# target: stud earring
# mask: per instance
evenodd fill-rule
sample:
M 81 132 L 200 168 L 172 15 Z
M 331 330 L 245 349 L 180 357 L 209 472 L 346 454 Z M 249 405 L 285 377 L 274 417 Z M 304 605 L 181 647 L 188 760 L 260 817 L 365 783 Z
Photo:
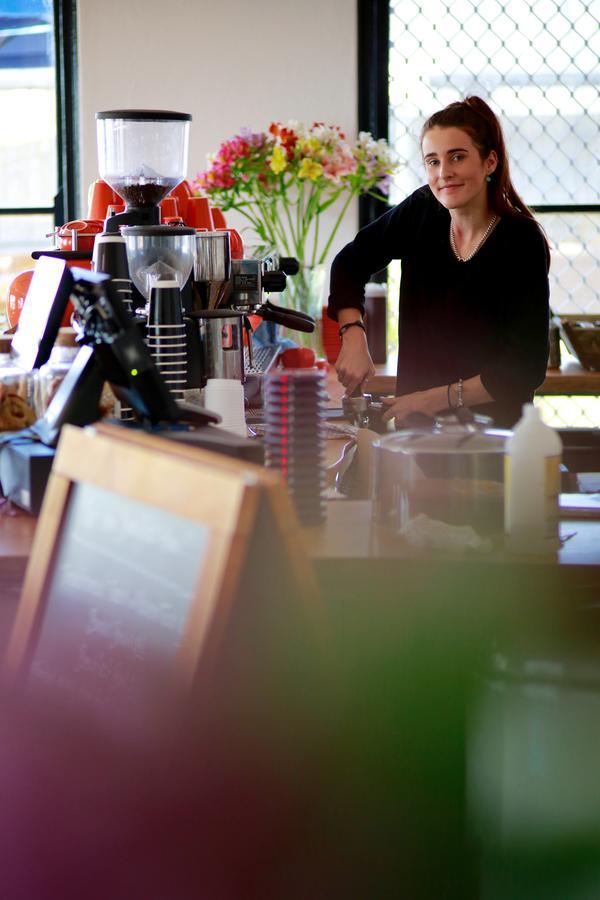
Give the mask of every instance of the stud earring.
M 489 173 L 486 177 L 486 182 L 490 183 L 492 179 L 491 175 Z

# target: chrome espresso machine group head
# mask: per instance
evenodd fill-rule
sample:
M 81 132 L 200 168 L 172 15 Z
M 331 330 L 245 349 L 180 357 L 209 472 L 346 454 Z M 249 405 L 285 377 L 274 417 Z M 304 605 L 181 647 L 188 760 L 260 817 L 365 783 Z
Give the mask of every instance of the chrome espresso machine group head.
M 196 254 L 192 297 L 188 296 L 186 314 L 195 325 L 188 333 L 190 355 L 201 359 L 201 373 L 195 377 L 201 387 L 210 378 L 238 378 L 245 383 L 248 372 L 260 375 L 261 367 L 254 359 L 252 333 L 249 316 L 254 316 L 283 325 L 291 329 L 309 332 L 314 331 L 314 320 L 306 315 L 276 306 L 265 296 L 272 292 L 281 292 L 285 289 L 288 276 L 296 273 L 299 267 L 296 259 L 281 257 L 275 253 L 259 258 L 231 259 L 229 232 L 211 232 L 201 232 L 196 235 Z M 271 360 L 276 354 L 276 349 L 272 349 Z

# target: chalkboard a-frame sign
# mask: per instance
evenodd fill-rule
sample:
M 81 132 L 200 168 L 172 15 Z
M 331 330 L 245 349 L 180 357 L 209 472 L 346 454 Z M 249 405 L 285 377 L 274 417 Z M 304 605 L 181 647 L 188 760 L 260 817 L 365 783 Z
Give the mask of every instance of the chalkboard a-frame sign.
M 191 688 L 201 663 L 217 653 L 234 605 L 254 590 L 271 552 L 280 578 L 271 581 L 271 590 L 294 587 L 297 597 L 311 605 L 315 581 L 303 551 L 297 521 L 283 484 L 272 472 L 209 452 L 115 426 L 101 425 L 91 428 L 64 427 L 43 504 L 7 655 L 6 672 L 11 681 L 34 676 L 51 685 L 80 692 L 87 671 L 106 698 L 121 695 L 143 676 L 145 662 L 151 660 L 171 669 L 178 685 Z M 268 579 L 258 590 L 262 603 Z

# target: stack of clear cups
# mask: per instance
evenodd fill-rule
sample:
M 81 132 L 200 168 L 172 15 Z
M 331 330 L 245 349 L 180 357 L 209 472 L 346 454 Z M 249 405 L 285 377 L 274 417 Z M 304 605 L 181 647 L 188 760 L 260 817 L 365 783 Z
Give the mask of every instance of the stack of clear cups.
M 183 320 L 181 297 L 178 283 L 174 281 L 159 281 L 152 286 L 150 295 L 146 342 L 155 363 L 176 401 L 183 400 L 187 379 L 187 347 L 185 327 Z
M 326 505 L 324 497 L 325 481 L 325 406 L 326 397 L 325 373 L 318 369 L 275 369 L 266 373 L 264 387 L 265 430 L 264 441 L 266 467 L 280 469 L 285 479 L 301 523 L 305 525 L 316 525 L 324 521 L 326 514 Z

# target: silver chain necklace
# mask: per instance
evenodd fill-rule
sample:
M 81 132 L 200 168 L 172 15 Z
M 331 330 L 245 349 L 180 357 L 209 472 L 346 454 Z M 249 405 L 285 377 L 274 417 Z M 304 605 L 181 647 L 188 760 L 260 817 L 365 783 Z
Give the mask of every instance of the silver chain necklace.
M 483 234 L 480 240 L 470 254 L 463 258 L 458 252 L 455 241 L 452 220 L 450 224 L 450 244 L 455 257 L 460 262 L 467 262 L 471 260 L 479 250 L 491 232 L 498 219 L 498 215 L 494 214 Z

